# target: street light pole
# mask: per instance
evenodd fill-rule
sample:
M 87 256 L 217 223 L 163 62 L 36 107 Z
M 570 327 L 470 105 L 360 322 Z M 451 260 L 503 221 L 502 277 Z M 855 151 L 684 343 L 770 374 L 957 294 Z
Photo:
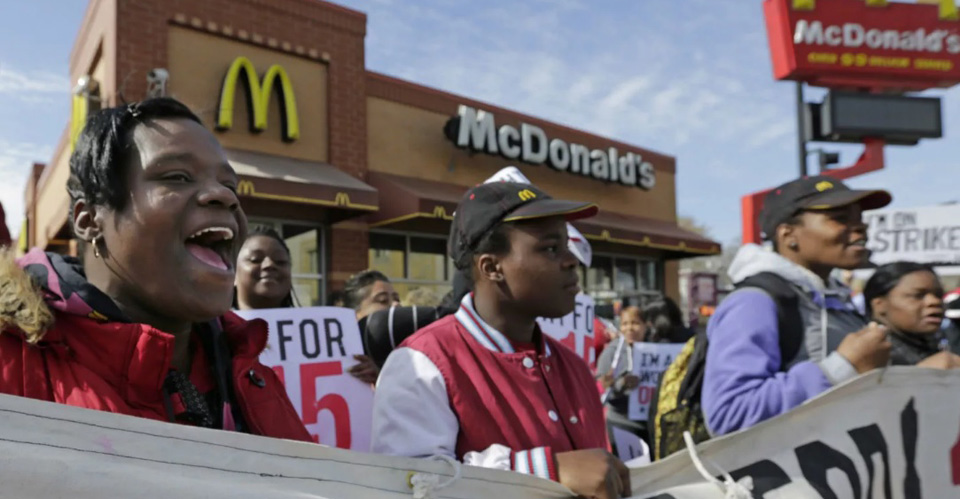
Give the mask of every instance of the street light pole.
M 796 105 L 797 119 L 798 157 L 801 177 L 807 176 L 807 155 L 805 135 L 805 105 L 803 97 L 803 83 L 799 81 L 795 83 L 796 87 Z

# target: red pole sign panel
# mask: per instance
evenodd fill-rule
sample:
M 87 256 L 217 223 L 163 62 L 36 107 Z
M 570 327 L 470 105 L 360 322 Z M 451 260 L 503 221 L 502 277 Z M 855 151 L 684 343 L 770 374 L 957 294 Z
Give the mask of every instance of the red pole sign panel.
M 764 9 L 775 78 L 782 80 L 795 80 L 826 87 L 886 88 L 912 90 L 952 86 L 960 82 L 960 25 L 954 0 L 944 0 L 939 4 L 900 3 L 874 0 L 764 0 Z

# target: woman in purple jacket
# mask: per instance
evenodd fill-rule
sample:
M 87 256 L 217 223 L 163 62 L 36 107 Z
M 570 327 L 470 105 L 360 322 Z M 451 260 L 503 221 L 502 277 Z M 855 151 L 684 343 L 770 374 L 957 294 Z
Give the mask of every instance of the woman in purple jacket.
M 772 190 L 765 200 L 760 222 L 768 248 L 750 244 L 742 248 L 731 265 L 729 273 L 735 284 L 761 273 L 775 274 L 796 293 L 803 334 L 797 353 L 782 359 L 776 301 L 763 290 L 746 286 L 739 289 L 725 299 L 709 322 L 707 332 L 709 343 L 702 396 L 702 405 L 710 433 L 720 435 L 741 430 L 786 412 L 835 385 L 887 363 L 890 347 L 883 326 L 868 322 L 851 303 L 849 290 L 829 276 L 834 269 L 856 269 L 868 261 L 866 226 L 862 221 L 862 210 L 880 208 L 890 203 L 891 197 L 888 192 L 852 190 L 837 180 L 820 176 L 795 180 Z

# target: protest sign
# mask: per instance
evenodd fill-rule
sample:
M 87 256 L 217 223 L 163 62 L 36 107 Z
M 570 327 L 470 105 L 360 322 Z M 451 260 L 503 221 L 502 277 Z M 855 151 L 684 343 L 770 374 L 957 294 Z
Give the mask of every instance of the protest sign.
M 555 319 L 539 318 L 538 322 L 543 332 L 555 339 L 578 354 L 588 365 L 592 364 L 597 353 L 594 347 L 594 317 L 595 305 L 593 299 L 589 296 L 582 293 L 577 295 L 576 304 L 573 312 L 561 318 Z
M 868 225 L 868 247 L 871 251 L 871 261 L 879 265 L 899 261 L 911 261 L 936 265 L 960 265 L 960 205 L 929 206 L 913 208 L 875 210 L 864 213 L 864 220 Z
M 673 344 L 667 343 L 648 343 L 638 342 L 633 344 L 634 368 L 634 374 L 640 378 L 639 385 L 634 391 L 630 392 L 628 415 L 631 420 L 638 421 L 644 421 L 648 420 L 649 406 L 655 391 L 659 385 L 661 375 L 667 369 L 683 348 L 684 344 L 680 343 Z
M 322 444 L 361 451 L 369 451 L 372 422 L 373 393 L 371 388 L 347 373 L 348 369 L 357 363 L 352 356 L 364 353 L 355 312 L 350 309 L 334 307 L 310 307 L 305 308 L 261 309 L 236 312 L 247 320 L 258 318 L 267 321 L 269 329 L 268 347 L 259 358 L 263 364 L 274 369 L 284 383 L 288 396 L 314 439 Z
M 708 441 L 697 446 L 697 458 L 706 468 L 706 476 L 698 472 L 690 452 L 684 451 L 631 473 L 633 496 L 638 499 L 720 499 L 742 495 L 725 495 L 723 488 L 707 479 L 728 474 L 748 491 L 745 497 L 791 499 L 815 497 L 912 499 L 960 497 L 960 380 L 960 372 L 904 367 L 892 367 L 873 371 L 835 388 L 785 414 L 740 432 Z

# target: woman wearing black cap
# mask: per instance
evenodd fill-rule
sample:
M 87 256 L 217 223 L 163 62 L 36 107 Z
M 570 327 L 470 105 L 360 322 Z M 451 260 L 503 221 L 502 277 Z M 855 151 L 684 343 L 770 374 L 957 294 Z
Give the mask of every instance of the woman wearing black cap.
M 852 190 L 833 178 L 819 176 L 794 180 L 775 189 L 766 197 L 760 220 L 768 248 L 752 245 L 743 246 L 728 271 L 739 289 L 726 298 L 710 321 L 707 329 L 708 341 L 702 405 L 708 428 L 714 436 L 744 429 L 785 412 L 841 382 L 888 363 L 890 348 L 883 327 L 866 321 L 853 307 L 848 289 L 829 278 L 834 269 L 856 269 L 868 261 L 866 225 L 862 222 L 862 210 L 884 207 L 892 200 L 888 192 Z M 770 292 L 753 285 L 759 276 L 783 289 L 775 295 L 792 297 L 787 305 L 803 326 L 794 329 L 779 326 L 778 311 L 784 310 Z

